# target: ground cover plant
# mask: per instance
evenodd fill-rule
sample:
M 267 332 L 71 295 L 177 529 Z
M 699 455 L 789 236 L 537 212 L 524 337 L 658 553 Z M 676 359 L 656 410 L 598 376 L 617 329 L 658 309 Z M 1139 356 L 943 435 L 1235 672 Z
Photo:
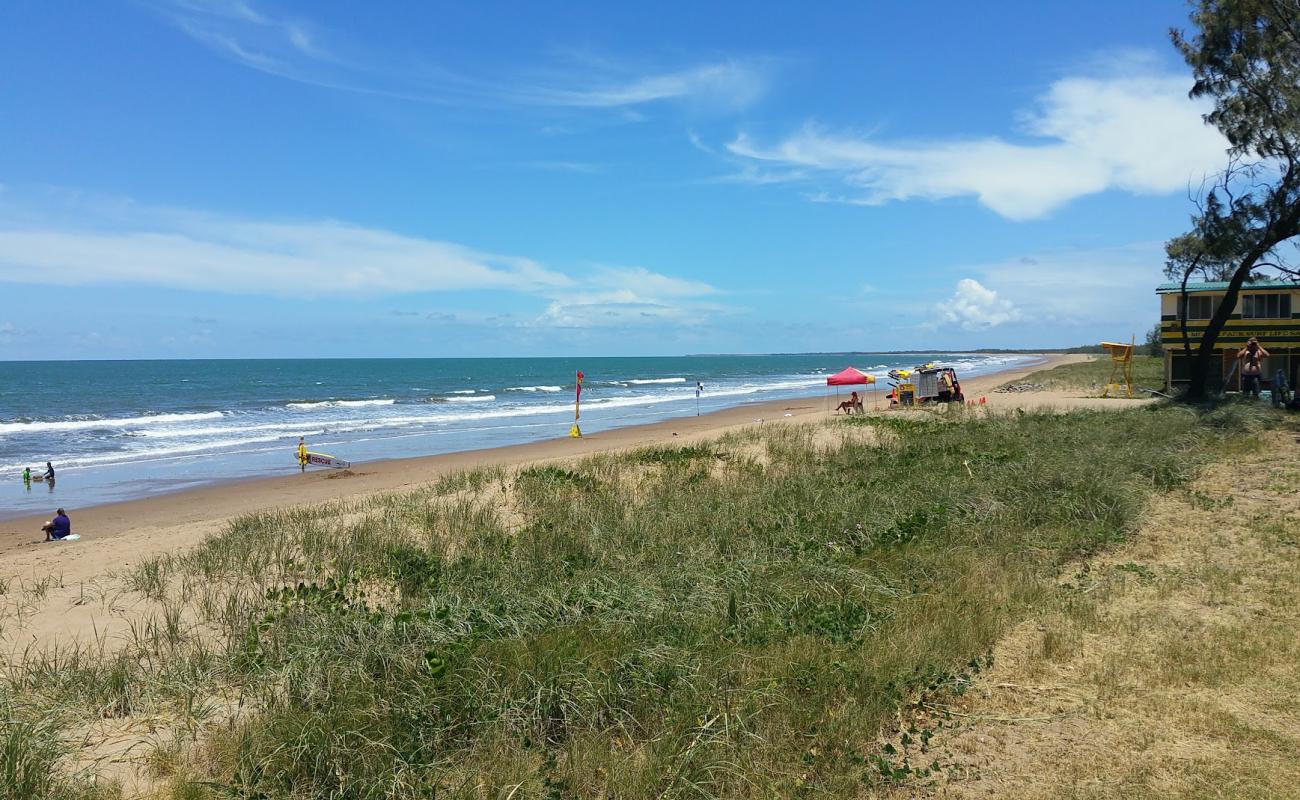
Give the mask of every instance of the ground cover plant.
M 1087 361 L 1064 364 L 1032 373 L 1007 385 L 1029 384 L 1050 391 L 1075 391 L 1098 395 L 1104 390 L 1112 372 L 1112 364 L 1108 356 L 1099 356 Z M 1164 390 L 1164 362 L 1162 357 L 1135 354 L 1132 361 L 1133 381 L 1136 393 L 1138 387 L 1159 390 Z M 1148 397 L 1145 392 L 1137 396 Z
M 853 797 L 883 781 L 945 769 L 943 763 L 880 765 L 879 746 L 908 697 L 959 683 L 986 662 L 995 640 L 1048 592 L 1061 565 L 1128 536 L 1152 493 L 1183 486 L 1199 466 L 1261 424 L 1241 406 L 1206 412 L 1165 405 L 1102 412 L 984 414 L 915 412 L 851 418 L 821 425 L 760 426 L 704 445 L 649 449 L 511 471 L 485 471 L 418 491 L 359 502 L 244 517 L 194 551 L 145 564 L 132 576 L 160 610 L 124 647 L 29 653 L 7 671 L 0 693 L 26 719 L 53 709 L 108 720 L 147 715 L 171 721 L 153 759 L 158 785 L 184 798 L 651 797 Z

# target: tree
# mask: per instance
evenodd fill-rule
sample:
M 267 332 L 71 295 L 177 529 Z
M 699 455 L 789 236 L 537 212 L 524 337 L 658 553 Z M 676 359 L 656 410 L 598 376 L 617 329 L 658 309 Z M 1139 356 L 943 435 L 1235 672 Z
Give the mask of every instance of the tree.
M 1192 344 L 1186 328 L 1186 286 L 1190 278 L 1228 281 L 1225 297 L 1208 322 L 1195 351 L 1186 398 L 1195 401 L 1206 396 L 1215 343 L 1237 301 L 1242 285 L 1264 275 L 1300 278 L 1296 257 L 1300 225 L 1300 0 L 1195 0 L 1191 20 L 1200 31 L 1190 40 L 1179 30 L 1170 31 L 1173 42 L 1193 71 L 1195 82 L 1190 97 L 1213 99 L 1214 108 L 1204 119 L 1224 133 L 1230 144 L 1227 167 L 1202 187 L 1190 231 L 1166 243 L 1166 275 L 1182 283 L 1179 317 L 1185 355 L 1192 357 Z
M 1161 338 L 1162 326 L 1157 322 L 1147 333 L 1144 348 L 1146 354 L 1155 357 L 1159 357 L 1164 354 L 1164 350 Z

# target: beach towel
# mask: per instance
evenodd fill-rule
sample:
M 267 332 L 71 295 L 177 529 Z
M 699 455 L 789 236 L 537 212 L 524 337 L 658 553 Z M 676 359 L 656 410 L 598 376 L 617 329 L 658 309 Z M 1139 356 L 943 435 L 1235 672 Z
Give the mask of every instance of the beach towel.
M 52 542 L 57 542 L 78 541 L 80 538 L 79 534 L 73 533 L 61 538 L 49 540 Z

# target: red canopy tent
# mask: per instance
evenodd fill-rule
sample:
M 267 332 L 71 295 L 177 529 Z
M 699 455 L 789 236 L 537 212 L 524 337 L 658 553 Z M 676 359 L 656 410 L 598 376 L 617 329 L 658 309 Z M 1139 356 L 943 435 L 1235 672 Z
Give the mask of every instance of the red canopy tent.
M 827 378 L 827 386 L 842 386 L 873 385 L 876 381 L 875 377 L 851 366 Z M 874 390 L 873 392 L 873 407 L 874 403 Z
M 875 384 L 875 377 L 870 375 L 852 367 L 848 367 L 843 370 L 827 378 L 827 386 L 862 385 Z

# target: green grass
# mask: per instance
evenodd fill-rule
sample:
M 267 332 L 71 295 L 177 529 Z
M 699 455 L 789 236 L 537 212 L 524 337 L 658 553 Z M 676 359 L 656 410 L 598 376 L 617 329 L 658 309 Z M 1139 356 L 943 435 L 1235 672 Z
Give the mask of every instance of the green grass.
M 245 517 L 197 549 L 140 570 L 139 590 L 159 598 L 186 595 L 198 628 L 189 632 L 174 609 L 120 652 L 33 655 L 7 675 L 3 691 L 32 709 L 75 707 L 90 715 L 170 714 L 192 720 L 199 745 L 176 767 L 175 797 L 301 798 L 534 797 L 854 797 L 883 778 L 873 764 L 879 736 L 913 692 L 952 684 L 1045 594 L 1061 564 L 1126 537 L 1151 493 L 1184 486 L 1198 466 L 1259 425 L 1256 411 L 1236 407 L 1208 413 L 1160 405 L 1121 411 L 938 417 L 861 417 L 835 422 L 844 442 L 828 450 L 806 426 L 773 427 L 690 448 L 658 448 L 447 483 L 444 487 L 355 504 Z M 219 693 L 246 711 L 228 718 L 194 711 Z
M 1032 373 L 1024 378 L 1011 382 L 1011 384 L 1037 384 L 1048 390 L 1061 391 L 1080 391 L 1099 396 L 1111 376 L 1112 364 L 1108 357 L 1102 356 L 1086 362 L 1071 363 Z M 1135 390 L 1139 387 L 1161 390 L 1164 385 L 1164 363 L 1162 358 L 1135 354 L 1132 365 Z M 1149 396 L 1141 392 L 1142 397 Z
M 63 767 L 68 760 L 67 742 L 62 740 L 57 721 L 45 715 L 39 715 L 18 707 L 6 693 L 0 691 L 0 800 L 41 800 L 45 798 L 64 800 L 107 800 L 120 796 L 115 786 L 98 789 L 83 775 L 67 776 Z

